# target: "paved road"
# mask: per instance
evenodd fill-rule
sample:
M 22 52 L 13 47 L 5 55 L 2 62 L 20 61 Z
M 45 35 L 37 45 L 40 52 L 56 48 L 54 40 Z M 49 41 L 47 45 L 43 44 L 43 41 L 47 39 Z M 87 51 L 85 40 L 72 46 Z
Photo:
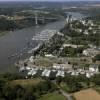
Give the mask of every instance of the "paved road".
M 60 92 L 63 93 L 61 94 L 67 98 L 67 100 L 73 100 L 70 94 L 67 93 L 61 89 L 60 88 Z
M 66 97 L 67 100 L 73 100 L 73 99 L 70 94 L 69 94 L 63 90 L 62 90 L 60 86 L 59 87 L 56 82 L 57 81 L 51 81 L 55 84 L 55 86 L 56 84 L 58 88 L 60 93 L 65 97 Z

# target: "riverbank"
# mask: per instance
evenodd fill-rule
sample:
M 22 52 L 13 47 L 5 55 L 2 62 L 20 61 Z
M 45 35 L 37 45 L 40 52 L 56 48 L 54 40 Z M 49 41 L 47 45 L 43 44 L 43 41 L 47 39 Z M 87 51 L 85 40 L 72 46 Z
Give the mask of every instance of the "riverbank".
M 65 23 L 66 22 L 61 20 L 56 22 L 55 22 L 47 24 L 48 25 L 45 25 L 37 27 L 32 27 L 19 30 L 7 33 L 4 36 L 0 37 L 0 45 L 1 49 L 0 50 L 0 68 L 1 72 L 4 71 L 6 70 L 4 69 L 9 69 L 10 67 L 8 66 L 12 66 L 14 63 L 20 59 L 23 59 L 27 57 L 28 55 L 25 53 L 30 49 L 32 48 L 29 48 L 25 50 L 23 56 L 22 54 L 20 58 L 16 58 L 16 57 L 12 59 L 8 59 L 8 57 L 17 53 L 27 46 L 27 45 L 28 42 L 32 42 L 32 47 L 33 49 L 36 45 L 37 47 L 38 41 L 32 41 L 32 37 L 44 30 L 47 29 L 53 29 L 58 30 L 62 28 L 63 26 L 64 28 Z
M 0 31 L 0 37 L 6 35 L 6 33 L 10 32 L 8 31 Z
M 61 20 L 59 21 L 58 21 L 44 25 L 37 27 L 34 26 L 34 27 L 27 28 L 11 32 L 10 32 L 5 35 L 1 37 L 0 38 L 0 48 L 1 46 L 0 53 L 0 71 L 2 72 L 4 71 L 5 73 L 5 69 L 10 69 L 9 65 L 10 66 L 13 66 L 13 64 L 21 59 L 24 59 L 30 56 L 31 55 L 27 54 L 27 51 L 31 50 L 31 49 L 36 47 L 41 41 L 36 41 L 34 40 L 33 42 L 32 37 L 34 37 L 37 33 L 38 35 L 41 31 L 49 29 L 50 30 L 55 30 L 59 31 L 62 27 L 63 28 L 66 22 L 65 20 Z M 8 59 L 9 56 L 17 54 L 22 50 L 28 46 L 28 43 L 31 43 L 32 44 L 31 47 L 29 47 L 23 51 L 24 52 L 19 54 L 21 55 L 17 57 L 13 57 L 13 59 Z M 76 15 L 80 13 L 73 13 L 71 14 L 76 14 Z M 82 14 L 81 16 L 83 16 Z

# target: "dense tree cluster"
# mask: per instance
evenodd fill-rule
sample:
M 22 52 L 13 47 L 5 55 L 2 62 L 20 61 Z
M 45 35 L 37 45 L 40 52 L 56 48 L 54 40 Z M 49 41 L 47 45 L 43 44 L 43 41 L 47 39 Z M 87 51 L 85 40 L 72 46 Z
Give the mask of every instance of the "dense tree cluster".
M 64 38 L 63 37 L 56 34 L 49 40 L 49 41 L 45 43 L 35 52 L 34 51 L 35 55 L 37 54 L 41 54 L 39 55 L 44 56 L 46 54 L 50 54 L 57 55 L 59 50 L 60 50 L 60 48 L 62 45 L 64 41 Z
M 33 18 L 27 18 L 19 20 L 9 20 L 5 18 L 0 18 L 0 31 L 13 31 L 14 30 L 23 28 L 35 25 L 35 19 Z M 40 21 L 37 22 L 40 24 L 42 24 L 42 22 Z
M 82 55 L 82 53 L 84 49 L 84 47 L 73 48 L 69 47 L 65 47 L 60 54 L 60 56 L 64 56 L 64 57 L 68 56 L 71 57 L 75 56 Z
M 0 18 L 0 31 L 13 31 L 13 30 L 18 28 L 17 24 L 13 21 L 5 19 L 6 18 Z
M 56 86 L 51 82 L 48 80 L 43 81 L 39 83 L 34 86 L 35 85 L 30 86 L 30 85 L 26 87 L 24 87 L 21 85 L 13 85 L 13 86 L 8 83 L 12 81 L 12 80 L 19 79 L 23 79 L 23 77 L 18 76 L 20 75 L 7 74 L 2 76 L 0 76 L 0 100 L 37 100 L 37 98 L 39 98 L 44 94 L 48 94 L 46 93 L 52 92 L 56 90 Z
M 68 74 L 69 75 L 66 75 L 63 79 L 62 77 L 58 77 L 56 80 L 57 84 L 61 86 L 61 88 L 62 88 L 68 92 L 72 92 L 70 93 L 78 91 L 82 89 L 91 87 L 94 86 L 92 87 L 99 86 L 100 86 L 100 74 L 94 75 L 93 77 L 89 78 L 88 79 L 85 75 L 73 76 L 72 76 Z M 65 85 L 64 87 L 61 85 L 62 81 Z
M 100 61 L 100 54 L 99 54 L 95 56 L 94 59 L 94 60 L 99 61 Z
M 84 88 L 87 88 L 88 87 L 90 83 L 89 79 L 84 76 L 85 75 L 76 76 L 66 75 L 66 77 L 62 78 L 60 77 L 56 79 L 58 80 L 56 80 L 59 85 L 61 85 L 62 81 L 65 85 L 64 88 L 62 85 L 61 87 L 68 92 L 75 92 L 80 90 Z M 86 86 L 83 85 L 84 83 L 85 85 Z M 67 89 L 66 90 L 66 88 L 67 88 Z

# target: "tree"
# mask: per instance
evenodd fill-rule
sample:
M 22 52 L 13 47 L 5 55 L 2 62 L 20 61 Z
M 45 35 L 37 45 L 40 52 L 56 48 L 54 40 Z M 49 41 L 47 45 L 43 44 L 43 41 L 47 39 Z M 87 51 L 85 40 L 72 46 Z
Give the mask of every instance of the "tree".
M 56 78 L 56 82 L 59 86 L 62 81 L 62 77 L 58 77 Z
M 36 97 L 32 91 L 27 91 L 27 89 L 24 95 L 23 94 L 23 99 L 21 100 L 36 100 Z
M 100 61 L 100 54 L 98 54 L 93 58 L 96 60 Z
M 15 91 L 16 97 L 17 98 L 23 98 L 23 96 L 25 93 L 25 89 L 20 86 L 21 85 L 16 85 L 15 87 L 14 85 L 13 91 Z

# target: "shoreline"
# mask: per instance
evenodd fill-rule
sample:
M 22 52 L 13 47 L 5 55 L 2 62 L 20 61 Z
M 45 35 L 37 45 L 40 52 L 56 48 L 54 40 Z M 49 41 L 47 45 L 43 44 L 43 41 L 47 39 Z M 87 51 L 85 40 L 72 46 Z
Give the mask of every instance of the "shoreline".
M 12 65 L 10 66 L 15 65 L 13 64 L 21 59 L 22 60 L 30 56 L 29 54 L 27 55 L 28 54 L 24 54 L 20 57 L 16 59 L 15 58 L 12 60 L 8 60 L 7 58 L 8 56 L 16 53 L 17 50 L 17 52 L 19 51 L 26 47 L 27 43 L 28 42 L 32 42 L 32 46 L 34 46 L 31 48 L 34 48 L 38 45 L 40 41 L 36 42 L 37 41 L 32 41 L 32 37 L 44 30 L 47 29 L 54 30 L 55 28 L 58 32 L 61 28 L 63 28 L 65 24 L 65 20 L 62 20 L 54 22 L 38 27 L 39 28 L 33 27 L 27 28 L 13 32 L 9 34 L 2 37 L 0 37 L 0 43 L 1 47 L 4 47 L 2 48 L 1 49 L 0 53 L 1 57 L 0 59 L 1 63 L 0 61 L 1 68 L 0 66 L 1 71 L 4 70 L 6 69 L 4 68 L 9 69 L 10 67 L 8 66 Z M 74 13 L 72 14 L 76 14 L 76 15 L 80 13 Z M 29 49 L 25 51 L 25 52 L 29 51 Z M 80 14 L 82 18 L 82 16 L 84 15 Z M 8 46 L 3 46 L 6 45 Z
M 46 29 L 52 29 L 52 28 L 55 28 L 55 29 L 57 28 L 57 30 L 61 28 L 61 26 L 64 26 L 64 24 L 63 25 L 58 26 L 58 28 L 57 27 L 55 27 L 55 24 L 58 25 L 58 23 L 64 23 L 64 21 L 61 20 L 60 21 L 58 21 L 41 26 L 39 28 L 37 28 L 33 26 L 29 28 L 25 28 L 25 29 L 18 30 L 13 32 L 10 32 L 7 34 L 1 37 L 0 37 L 0 41 L 4 41 L 2 42 L 2 45 L 0 43 L 1 47 L 3 46 L 4 48 L 6 48 L 5 50 L 5 54 L 3 52 L 2 50 L 4 50 L 4 49 L 1 50 L 1 55 L 3 56 L 1 57 L 0 61 L 2 61 L 0 62 L 1 64 L 0 63 L 1 66 L 0 69 L 1 69 L 0 73 L 3 71 L 3 72 L 5 72 L 5 70 L 9 69 L 9 68 L 12 68 L 8 66 L 13 66 L 16 61 L 18 61 L 19 58 L 17 58 L 17 60 L 16 60 L 16 58 L 13 59 L 11 60 L 8 59 L 8 57 L 16 53 L 16 52 L 14 53 L 7 54 L 7 51 L 11 52 L 10 49 L 9 50 L 6 48 L 6 46 L 3 45 L 6 45 L 6 43 L 3 43 L 7 41 L 5 38 L 7 37 L 8 38 L 9 37 L 9 41 L 19 42 L 18 43 L 20 42 L 23 41 L 23 44 L 22 44 L 23 46 L 20 46 L 20 48 L 19 47 L 17 48 L 16 46 L 13 47 L 15 49 L 15 52 L 17 50 L 18 53 L 21 50 L 26 47 L 27 44 L 27 41 L 30 41 L 31 42 L 32 41 L 33 44 L 33 47 L 32 48 L 36 47 L 38 45 L 39 41 L 38 42 L 30 40 L 32 39 L 33 36 L 35 36 L 37 33 L 40 33 L 42 31 Z M 23 56 L 20 59 L 25 59 L 29 54 L 27 55 L 27 54 L 24 55 L 23 53 Z M 20 37 L 18 36 L 20 33 L 25 34 L 24 37 L 21 36 Z M 13 45 L 11 45 L 11 44 L 14 44 L 10 42 L 10 44 L 7 43 L 8 45 L 7 45 L 8 47 L 10 46 L 11 48 Z M 18 39 L 20 38 L 20 41 L 17 40 L 14 40 L 14 38 L 19 37 Z M 6 63 L 4 63 L 4 66 L 3 63 L 5 61 Z M 13 38 L 13 40 L 11 39 L 10 38 Z M 27 50 L 25 52 L 30 50 Z M 6 56 L 5 54 L 7 54 Z M 17 36 L 14 35 L 17 35 Z M 5 64 L 8 63 L 8 64 Z M 17 34 L 17 33 L 19 33 Z M 30 33 L 28 34 L 28 33 Z M 22 38 L 24 38 L 22 39 Z M 25 40 L 25 39 L 27 39 Z M 4 56 L 5 55 L 5 57 Z M 3 57 L 3 59 L 2 58 Z M 5 68 L 7 68 L 5 69 Z M 54 26 L 54 27 L 53 27 Z M 59 27 L 60 27 L 60 28 Z M 25 31 L 25 32 L 24 32 Z M 22 38 L 21 38 L 22 37 Z M 17 44 L 18 45 L 18 44 Z M 19 48 L 19 49 L 18 49 Z M 30 48 L 31 49 L 31 48 Z M 18 50 L 17 49 L 18 49 Z M 4 54 L 4 55 L 3 55 Z

